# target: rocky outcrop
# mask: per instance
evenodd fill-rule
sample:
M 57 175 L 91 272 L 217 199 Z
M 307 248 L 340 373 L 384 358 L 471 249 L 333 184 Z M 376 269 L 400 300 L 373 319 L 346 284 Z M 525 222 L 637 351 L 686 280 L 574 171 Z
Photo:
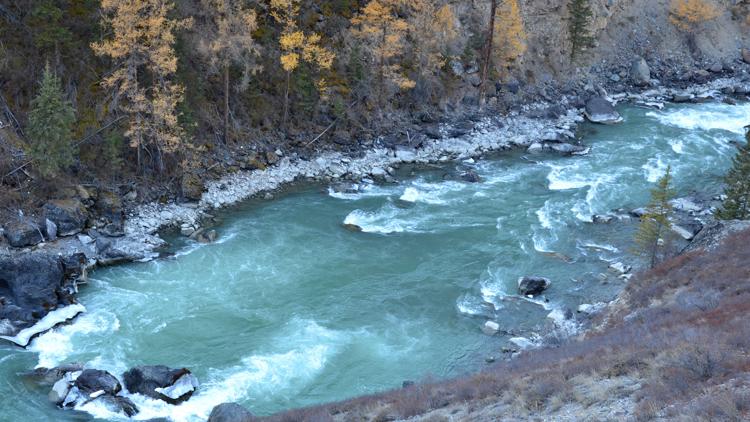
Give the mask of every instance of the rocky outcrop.
M 80 375 L 75 379 L 74 385 L 81 393 L 90 395 L 97 392 L 102 391 L 106 394 L 115 395 L 119 393 L 122 389 L 120 382 L 111 374 L 105 371 L 93 369 L 87 369 L 82 371 Z
M 202 179 L 197 175 L 193 173 L 188 173 L 183 176 L 181 180 L 181 189 L 183 196 L 187 199 L 195 201 L 199 201 L 201 199 L 204 189 L 204 185 Z
M 705 250 L 709 251 L 719 246 L 724 239 L 735 233 L 745 230 L 750 229 L 750 221 L 742 221 L 737 220 L 733 221 L 717 221 L 703 228 L 686 247 L 682 252 L 687 252 L 699 250 Z
M 611 103 L 602 97 L 594 97 L 587 102 L 585 106 L 585 115 L 590 122 L 601 124 L 614 124 L 622 122 L 622 118 Z
M 156 366 L 142 366 L 131 369 L 123 374 L 123 377 L 126 389 L 130 392 L 140 394 L 175 405 L 183 402 L 189 399 L 198 386 L 198 382 L 188 369 L 174 369 L 161 365 Z
M 255 419 L 253 415 L 246 409 L 240 405 L 235 403 L 223 403 L 213 408 L 208 418 L 208 422 L 253 422 Z
M 523 277 L 518 280 L 518 286 L 519 294 L 526 296 L 537 296 L 543 292 L 551 285 L 551 281 L 549 279 L 542 277 Z
M 115 412 L 122 413 L 130 418 L 140 412 L 137 407 L 129 398 L 117 395 L 123 390 L 118 380 L 111 374 L 105 371 L 90 369 L 81 370 L 77 368 L 69 368 L 74 370 L 64 372 L 53 385 L 48 395 L 49 401 L 63 408 L 75 408 L 95 400 L 102 403 L 108 408 Z M 58 372 L 62 368 L 56 368 Z
M 87 219 L 87 211 L 83 204 L 77 199 L 69 199 L 67 200 L 53 200 L 44 205 L 43 210 L 45 219 L 54 223 L 57 229 L 57 236 L 70 236 L 81 232 L 85 227 Z
M 9 321 L 19 328 L 28 326 L 41 318 L 60 303 L 60 298 L 64 280 L 64 269 L 60 258 L 41 253 L 28 253 L 17 256 L 10 256 L 0 257 L 0 320 L 5 319 Z

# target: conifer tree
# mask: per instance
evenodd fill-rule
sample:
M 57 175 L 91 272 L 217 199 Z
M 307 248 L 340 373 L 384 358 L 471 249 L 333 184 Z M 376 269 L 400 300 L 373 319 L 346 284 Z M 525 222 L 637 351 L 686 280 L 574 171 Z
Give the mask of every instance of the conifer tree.
M 398 13 L 405 2 L 401 0 L 371 0 L 351 21 L 353 25 L 352 33 L 363 45 L 375 64 L 378 85 L 376 89 L 380 94 L 378 98 L 382 101 L 386 92 L 390 91 L 390 86 L 405 90 L 414 88 L 416 82 L 405 76 L 399 60 L 404 56 L 409 25 L 405 18 Z
M 672 185 L 671 165 L 659 180 L 656 187 L 651 190 L 651 198 L 646 210 L 646 214 L 641 217 L 641 222 L 635 237 L 637 248 L 635 252 L 642 257 L 648 260 L 650 268 L 655 267 L 659 260 L 660 251 L 664 248 L 664 238 L 671 227 L 670 218 L 673 213 L 673 208 L 670 201 L 674 196 L 674 192 Z
M 250 74 L 257 70 L 255 59 L 258 52 L 258 47 L 253 37 L 253 33 L 257 28 L 256 11 L 243 7 L 241 0 L 202 0 L 203 7 L 209 15 L 210 24 L 209 29 L 210 36 L 201 43 L 200 50 L 203 55 L 209 59 L 212 73 L 223 73 L 224 84 L 224 143 L 227 143 L 229 136 L 230 96 L 230 68 L 233 64 L 242 66 L 243 76 L 241 86 L 248 86 Z
M 278 23 L 283 24 L 283 28 L 279 43 L 282 54 L 280 60 L 282 67 L 286 73 L 286 85 L 284 101 L 284 108 L 282 124 L 285 126 L 288 118 L 291 75 L 299 66 L 302 61 L 316 68 L 328 70 L 332 67 L 335 56 L 333 52 L 321 45 L 322 37 L 316 33 L 308 34 L 299 29 L 297 22 L 300 14 L 300 0 L 270 0 L 271 14 Z M 317 83 L 318 89 L 322 92 L 325 88 L 325 81 L 321 78 Z
M 72 129 L 75 122 L 75 112 L 71 104 L 65 99 L 59 78 L 52 72 L 49 65 L 47 65 L 42 76 L 39 93 L 31 103 L 32 108 L 29 117 L 28 135 L 30 139 L 29 156 L 36 162 L 36 167 L 44 178 L 49 178 L 57 175 L 63 170 L 74 163 L 75 151 L 75 146 L 72 139 Z
M 138 153 L 138 168 L 143 168 L 141 151 L 145 148 L 152 148 L 160 174 L 165 170 L 162 155 L 180 150 L 183 133 L 178 123 L 177 106 L 183 99 L 184 88 L 174 81 L 177 68 L 177 58 L 174 48 L 176 30 L 189 26 L 190 20 L 172 20 L 170 13 L 174 6 L 171 0 L 101 0 L 105 21 L 112 29 L 112 38 L 91 45 L 96 54 L 110 57 L 116 64 L 116 68 L 102 83 L 105 88 L 113 90 L 115 98 L 123 97 L 119 108 L 130 116 L 130 125 L 125 134 L 129 138 L 131 147 L 136 148 Z M 151 82 L 149 87 L 143 83 L 143 75 L 148 75 Z
M 570 0 L 568 7 L 570 18 L 568 26 L 569 33 L 569 37 L 571 44 L 571 60 L 575 60 L 583 51 L 593 45 L 594 39 L 591 33 L 590 28 L 593 15 L 590 5 L 590 0 Z
M 723 203 L 721 209 L 716 212 L 717 218 L 724 220 L 746 220 L 750 219 L 750 125 L 746 128 L 748 131 L 746 137 L 747 141 L 745 145 L 740 148 L 733 160 L 733 164 L 725 179 L 726 186 L 725 191 L 726 199 Z

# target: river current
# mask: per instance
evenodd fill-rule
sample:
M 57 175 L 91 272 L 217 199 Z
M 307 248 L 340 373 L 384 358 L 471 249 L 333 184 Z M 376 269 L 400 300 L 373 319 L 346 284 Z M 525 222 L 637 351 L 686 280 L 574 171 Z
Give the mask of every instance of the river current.
M 733 106 L 715 103 L 696 105 L 669 105 L 663 110 L 623 107 L 624 123 L 616 126 L 581 126 L 585 143 L 592 148 L 590 155 L 573 157 L 515 152 L 494 154 L 483 159 L 401 170 L 398 184 L 363 184 L 353 193 L 340 193 L 325 186 L 309 185 L 290 189 L 272 201 L 250 202 L 221 213 L 216 244 L 201 245 L 173 237 L 175 254 L 169 258 L 96 270 L 79 298 L 89 311 L 71 323 L 35 339 L 27 351 L 0 346 L 0 421 L 125 420 L 94 403 L 75 411 L 61 411 L 48 403 L 45 392 L 18 375 L 33 367 L 78 362 L 119 375 L 129 368 L 147 363 L 190 368 L 202 383 L 197 394 L 179 407 L 136 396 L 132 398 L 142 411 L 135 419 L 167 417 L 177 421 L 203 421 L 216 404 L 235 400 L 259 415 L 400 387 L 403 381 L 450 377 L 481 368 L 487 356 L 499 356 L 502 347 L 520 347 L 551 326 L 569 330 L 563 311 L 611 299 L 625 283 L 607 268 L 612 262 L 636 263 L 630 253 L 635 222 L 591 223 L 593 215 L 644 206 L 655 182 L 671 164 L 678 194 L 720 194 L 723 176 L 750 120 L 750 103 Z M 533 301 L 517 296 L 517 278 L 528 275 L 549 277 L 553 284 L 541 300 Z M 508 334 L 489 337 L 480 330 L 487 320 L 496 321 Z M 480 183 L 466 183 L 454 175 L 471 168 L 482 178 Z M 346 231 L 342 223 L 359 225 L 363 232 Z

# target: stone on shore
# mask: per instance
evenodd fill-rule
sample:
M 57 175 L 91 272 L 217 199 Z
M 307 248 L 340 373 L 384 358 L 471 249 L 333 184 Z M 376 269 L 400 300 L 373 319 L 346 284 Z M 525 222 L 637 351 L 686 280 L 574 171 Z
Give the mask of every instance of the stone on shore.
M 57 234 L 60 236 L 68 236 L 80 233 L 85 228 L 87 217 L 87 211 L 84 205 L 77 199 L 67 199 L 65 200 L 53 200 L 44 205 L 43 209 L 44 213 L 44 218 L 54 223 L 57 228 Z
M 594 97 L 587 102 L 585 108 L 585 115 L 592 123 L 605 124 L 609 125 L 622 122 L 622 118 L 611 103 L 602 97 Z
M 499 332 L 500 328 L 500 326 L 497 322 L 493 321 L 486 321 L 484 325 L 482 326 L 482 330 L 484 334 L 492 336 Z
M 246 409 L 240 405 L 235 403 L 223 403 L 213 408 L 208 418 L 208 422 L 251 422 L 255 420 L 254 416 Z
M 15 219 L 4 223 L 4 235 L 9 243 L 12 247 L 21 248 L 36 245 L 44 241 L 43 230 L 36 224 L 27 219 L 20 221 Z
M 630 74 L 630 78 L 634 85 L 639 86 L 645 86 L 650 85 L 651 77 L 650 69 L 644 58 L 637 58 L 631 63 Z

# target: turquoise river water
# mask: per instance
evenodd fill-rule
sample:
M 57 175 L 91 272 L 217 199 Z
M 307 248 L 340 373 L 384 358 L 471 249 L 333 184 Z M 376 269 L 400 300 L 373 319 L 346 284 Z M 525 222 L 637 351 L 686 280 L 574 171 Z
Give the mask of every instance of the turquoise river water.
M 610 273 L 605 283 L 601 278 L 611 261 L 634 262 L 629 255 L 634 223 L 591 224 L 592 215 L 643 206 L 655 181 L 671 164 L 679 194 L 686 195 L 695 189 L 716 194 L 736 148 L 729 142 L 743 140 L 743 126 L 750 123 L 750 105 L 703 104 L 699 105 L 671 105 L 661 111 L 623 107 L 624 124 L 610 127 L 584 125 L 582 130 L 592 153 L 578 157 L 500 153 L 475 161 L 404 170 L 399 184 L 363 186 L 359 194 L 334 193 L 325 186 L 296 187 L 267 202 L 250 202 L 220 214 L 219 242 L 202 246 L 177 239 L 173 258 L 97 270 L 79 298 L 89 311 L 73 322 L 37 338 L 27 351 L 0 345 L 0 421 L 122 420 L 119 416 L 91 403 L 78 411 L 61 411 L 47 402 L 46 392 L 27 382 L 19 374 L 34 367 L 79 362 L 117 374 L 142 363 L 191 368 L 203 385 L 189 401 L 177 407 L 140 397 L 131 397 L 142 410 L 137 419 L 167 417 L 177 421 L 204 421 L 214 405 L 235 400 L 259 415 L 400 387 L 402 381 L 455 376 L 479 368 L 515 336 L 533 340 L 536 333 L 560 321 L 564 309 L 611 299 L 625 283 Z M 516 296 L 516 280 L 523 275 L 547 276 L 554 282 L 543 301 L 533 302 Z M 484 181 L 471 185 L 451 176 L 459 166 L 474 168 Z M 514 334 L 487 337 L 480 328 L 490 318 Z M 362 234 L 341 227 L 344 222 L 362 226 Z

